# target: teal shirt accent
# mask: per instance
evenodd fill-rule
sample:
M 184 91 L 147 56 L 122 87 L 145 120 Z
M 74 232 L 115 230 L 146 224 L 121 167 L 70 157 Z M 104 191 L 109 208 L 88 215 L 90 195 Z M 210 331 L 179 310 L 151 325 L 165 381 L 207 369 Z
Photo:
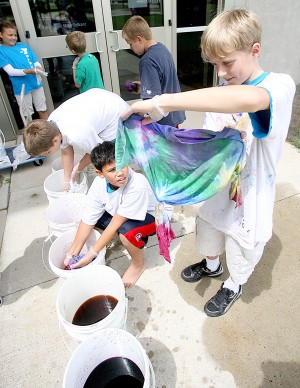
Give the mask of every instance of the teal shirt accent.
M 272 97 L 269 91 L 262 86 L 258 85 L 271 73 L 265 72 L 253 80 L 243 83 L 246 85 L 251 85 L 261 87 L 266 90 L 269 95 L 270 99 L 270 108 L 262 111 L 253 112 L 249 112 L 249 115 L 253 129 L 253 136 L 259 139 L 263 139 L 269 135 L 271 128 L 270 126 L 272 113 Z
M 113 190 L 110 186 L 110 184 L 107 180 L 106 183 L 107 194 L 108 192 L 109 194 L 114 192 L 117 190 Z
M 264 80 L 270 73 L 268 72 L 264 72 L 256 78 L 248 82 L 245 82 L 244 85 L 252 85 L 256 86 Z
M 100 68 L 97 58 L 93 55 L 89 53 L 85 53 L 81 58 L 77 64 L 76 69 L 76 84 L 81 85 L 79 89 L 81 93 L 93 88 L 99 88 L 104 89 L 104 85 L 102 80 Z

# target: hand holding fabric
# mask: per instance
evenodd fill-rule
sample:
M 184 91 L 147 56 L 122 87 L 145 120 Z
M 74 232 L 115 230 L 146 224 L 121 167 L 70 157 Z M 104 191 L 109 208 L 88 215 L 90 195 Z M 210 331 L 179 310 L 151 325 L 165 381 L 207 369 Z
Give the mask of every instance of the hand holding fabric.
M 146 114 L 150 115 L 150 119 L 148 118 L 143 120 L 142 124 L 146 124 L 152 121 L 158 121 L 165 117 L 170 113 L 168 112 L 164 112 L 160 107 L 158 103 L 158 100 L 159 96 L 156 96 L 151 99 L 140 101 L 138 101 L 133 104 L 122 113 L 121 117 L 123 121 L 133 114 L 136 113 L 142 116 Z

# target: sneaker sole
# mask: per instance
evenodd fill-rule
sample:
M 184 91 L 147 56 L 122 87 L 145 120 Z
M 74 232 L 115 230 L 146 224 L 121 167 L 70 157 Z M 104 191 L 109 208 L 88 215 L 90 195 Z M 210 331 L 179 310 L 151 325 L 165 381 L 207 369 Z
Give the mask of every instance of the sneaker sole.
M 181 278 L 185 281 L 190 283 L 194 283 L 199 281 L 204 277 L 215 277 L 220 276 L 223 272 L 223 266 L 220 271 L 218 273 L 214 274 L 205 274 L 207 273 L 202 274 L 199 278 L 196 279 L 191 277 L 186 277 L 183 272 L 182 270 L 181 274 Z
M 228 311 L 235 301 L 239 299 L 242 294 L 242 290 L 241 288 L 241 292 L 237 295 L 235 299 L 233 299 L 229 305 L 228 305 L 224 311 L 225 312 L 219 313 L 218 311 L 214 312 L 209 311 L 206 307 L 210 301 L 208 301 L 204 307 L 204 311 L 207 316 L 212 317 L 218 317 L 223 315 Z

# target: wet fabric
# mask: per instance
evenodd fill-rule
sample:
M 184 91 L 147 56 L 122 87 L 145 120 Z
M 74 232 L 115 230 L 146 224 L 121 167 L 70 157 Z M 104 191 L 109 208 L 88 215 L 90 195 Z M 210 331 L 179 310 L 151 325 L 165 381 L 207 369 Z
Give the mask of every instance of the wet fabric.
M 235 201 L 237 206 L 242 204 L 239 179 L 239 175 L 245 165 L 245 147 L 238 130 L 226 127 L 220 133 L 204 129 L 179 129 L 166 125 L 162 125 L 153 122 L 144 126 L 141 122 L 142 118 L 134 114 L 124 122 L 119 122 L 116 141 L 116 166 L 117 170 L 131 163 L 137 164 L 141 169 L 148 180 L 158 201 L 172 205 L 191 205 L 206 200 L 222 190 L 230 182 L 231 188 L 228 194 Z M 161 233 L 170 236 L 171 225 L 164 224 L 169 230 Z M 166 220 L 166 216 L 162 216 L 161 220 Z M 157 220 L 157 226 L 163 224 Z M 165 251 L 161 244 L 160 248 Z

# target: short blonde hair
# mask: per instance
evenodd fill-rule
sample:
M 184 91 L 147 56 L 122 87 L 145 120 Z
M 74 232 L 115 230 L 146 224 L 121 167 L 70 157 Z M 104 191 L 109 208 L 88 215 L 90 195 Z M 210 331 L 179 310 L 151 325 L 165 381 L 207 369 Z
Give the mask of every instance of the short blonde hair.
M 222 59 L 227 54 L 233 51 L 239 51 L 250 52 L 254 43 L 261 43 L 261 38 L 262 28 L 258 16 L 250 10 L 244 9 L 235 9 L 231 10 L 225 11 L 216 16 L 209 24 L 203 34 L 201 40 L 202 57 L 204 61 L 209 62 Z
M 124 25 L 122 31 L 122 35 L 124 39 L 127 39 L 134 40 L 139 36 L 140 36 L 147 40 L 151 40 L 152 38 L 152 33 L 150 28 L 147 22 L 143 17 L 136 15 L 128 19 Z
M 73 31 L 67 35 L 65 39 L 68 46 L 68 47 L 76 53 L 81 54 L 85 52 L 86 48 L 86 40 L 84 32 L 80 31 Z
M 26 126 L 23 131 L 23 140 L 25 149 L 28 154 L 36 157 L 48 151 L 53 144 L 53 138 L 61 133 L 55 123 L 40 119 L 32 121 L 28 126 Z

